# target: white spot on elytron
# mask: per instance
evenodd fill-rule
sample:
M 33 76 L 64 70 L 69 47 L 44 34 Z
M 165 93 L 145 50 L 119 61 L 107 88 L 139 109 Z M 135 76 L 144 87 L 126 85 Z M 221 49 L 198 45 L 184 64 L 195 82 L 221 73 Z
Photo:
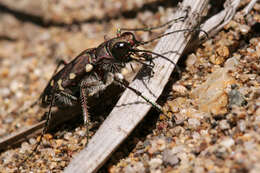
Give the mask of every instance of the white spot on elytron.
M 89 64 L 88 63 L 85 67 L 86 72 L 90 72 L 93 68 L 93 65 Z
M 58 86 L 60 90 L 64 90 L 64 89 L 61 84 L 62 84 L 62 80 L 60 78 L 57 83 L 58 83 Z
M 44 101 L 47 102 L 48 100 L 48 96 L 47 95 L 44 97 Z
M 121 71 L 122 76 L 123 75 L 127 75 L 129 72 L 130 71 L 125 68 L 124 67 Z
M 76 74 L 74 73 L 70 73 L 69 75 L 69 79 L 74 79 L 76 76 Z
M 50 86 L 54 86 L 54 80 L 52 80 L 51 79 Z
M 89 57 L 88 58 L 89 63 L 92 63 L 92 59 L 93 58 Z

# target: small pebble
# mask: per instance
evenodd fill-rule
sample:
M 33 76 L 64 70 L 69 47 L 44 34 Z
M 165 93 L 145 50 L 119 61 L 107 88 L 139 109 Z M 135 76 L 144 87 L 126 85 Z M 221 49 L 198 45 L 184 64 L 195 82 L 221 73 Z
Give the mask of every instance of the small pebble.
M 163 153 L 163 162 L 164 162 L 171 165 L 172 166 L 174 166 L 178 164 L 180 160 L 179 159 L 176 155 L 177 154 L 173 154 L 171 150 L 166 149 Z
M 10 93 L 11 93 L 9 88 L 1 88 L 0 90 L 0 94 L 2 97 L 6 97 L 10 95 Z
M 238 124 L 238 127 L 241 132 L 245 132 L 246 128 L 246 124 L 244 120 L 240 120 Z
M 188 120 L 189 128 L 194 129 L 198 128 L 200 125 L 200 121 L 198 119 L 194 118 L 189 118 Z
M 196 62 L 197 58 L 195 54 L 194 53 L 190 54 L 187 58 L 186 63 L 187 67 L 192 67 Z
M 158 158 L 152 158 L 149 162 L 150 169 L 153 170 L 158 169 L 161 165 L 163 163 L 162 159 Z
M 35 145 L 37 142 L 38 141 L 34 138 L 30 138 L 29 141 L 29 142 L 31 145 Z
M 231 70 L 235 70 L 236 66 L 240 63 L 239 62 L 235 56 L 234 57 L 227 59 L 227 61 L 225 63 L 224 67 Z
M 125 167 L 124 170 L 125 173 L 141 173 L 145 172 L 145 170 L 144 166 L 141 162 L 137 162 L 137 163 L 130 164 Z
M 224 114 L 227 112 L 228 97 L 226 93 L 225 92 L 225 88 L 229 85 L 234 83 L 236 81 L 228 74 L 228 70 L 224 68 L 218 68 L 218 69 L 213 72 L 213 73 L 209 75 L 206 82 L 205 82 L 200 86 L 199 86 L 192 91 L 192 97 L 196 99 L 197 99 L 198 105 L 200 110 L 202 111 L 211 113 L 215 115 Z
M 180 85 L 176 84 L 172 86 L 172 90 L 181 94 L 184 95 L 187 91 L 186 87 L 182 85 Z
M 26 152 L 31 150 L 31 146 L 27 143 L 29 142 L 24 142 L 21 144 L 21 148 L 19 152 L 23 154 L 27 153 Z
M 9 116 L 4 119 L 4 123 L 8 124 L 13 122 L 14 121 L 14 117 L 10 116 Z
M 247 103 L 243 95 L 235 88 L 233 88 L 228 94 L 229 103 L 228 106 L 231 107 L 233 105 L 243 106 Z
M 222 140 L 220 144 L 225 147 L 228 148 L 229 148 L 235 144 L 234 140 L 231 138 L 226 138 Z
M 240 25 L 239 27 L 242 34 L 244 34 L 244 35 L 248 33 L 250 29 L 250 27 L 246 25 Z
M 220 129 L 224 130 L 229 129 L 230 129 L 230 126 L 228 122 L 226 121 L 228 120 L 221 120 L 219 123 Z

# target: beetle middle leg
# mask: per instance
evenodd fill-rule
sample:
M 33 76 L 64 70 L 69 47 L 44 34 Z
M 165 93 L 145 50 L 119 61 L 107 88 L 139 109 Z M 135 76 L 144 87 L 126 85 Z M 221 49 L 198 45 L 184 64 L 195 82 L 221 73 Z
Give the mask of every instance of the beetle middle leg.
M 80 87 L 80 98 L 82 110 L 83 118 L 85 127 L 86 125 L 86 130 L 87 142 L 88 144 L 89 136 L 89 115 L 87 103 L 87 85 L 83 82 Z
M 87 143 L 89 139 L 89 123 L 90 123 L 89 119 L 88 104 L 87 106 L 88 100 L 87 102 L 88 97 L 93 96 L 98 94 L 104 90 L 112 83 L 114 79 L 114 75 L 112 73 L 108 73 L 105 78 L 105 81 L 103 81 L 94 73 L 93 75 L 85 77 L 81 82 L 80 85 L 80 99 L 82 110 L 84 124 L 86 127 L 86 129 Z

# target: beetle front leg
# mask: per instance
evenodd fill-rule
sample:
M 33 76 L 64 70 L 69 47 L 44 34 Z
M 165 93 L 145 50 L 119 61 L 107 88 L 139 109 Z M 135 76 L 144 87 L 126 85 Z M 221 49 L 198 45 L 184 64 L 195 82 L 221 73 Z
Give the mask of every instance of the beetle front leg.
M 161 113 L 163 113 L 161 106 L 160 106 L 156 103 L 152 101 L 146 97 L 139 91 L 134 88 L 132 88 L 132 87 L 127 84 L 129 84 L 127 80 L 126 81 L 121 73 L 116 73 L 114 77 L 115 81 L 120 84 L 126 88 L 127 88 L 132 91 L 137 95 L 139 96 L 154 107 L 155 108 Z
M 114 74 L 112 73 L 107 73 L 104 79 L 104 80 L 99 79 L 98 76 L 94 75 L 96 76 L 92 78 L 88 78 L 87 80 L 89 84 L 88 83 L 89 88 L 89 92 L 88 96 L 92 96 L 98 94 L 103 91 L 110 85 L 111 85 L 114 80 Z

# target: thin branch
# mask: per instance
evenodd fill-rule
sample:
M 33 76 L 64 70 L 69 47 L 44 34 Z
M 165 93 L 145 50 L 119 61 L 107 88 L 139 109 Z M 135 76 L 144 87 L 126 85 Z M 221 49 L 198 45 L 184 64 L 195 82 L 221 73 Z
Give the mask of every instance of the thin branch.
M 249 4 L 242 10 L 243 15 L 245 16 L 246 15 L 251 11 L 255 4 L 258 0 L 251 0 Z
M 215 15 L 206 21 L 203 25 L 201 29 L 207 32 L 209 36 L 213 36 L 214 35 L 222 29 L 234 16 L 240 2 L 240 0 L 227 0 L 225 3 L 224 7 L 226 7 L 221 12 Z M 199 38 L 201 39 L 205 38 L 205 34 L 204 36 L 203 33 L 200 33 Z

